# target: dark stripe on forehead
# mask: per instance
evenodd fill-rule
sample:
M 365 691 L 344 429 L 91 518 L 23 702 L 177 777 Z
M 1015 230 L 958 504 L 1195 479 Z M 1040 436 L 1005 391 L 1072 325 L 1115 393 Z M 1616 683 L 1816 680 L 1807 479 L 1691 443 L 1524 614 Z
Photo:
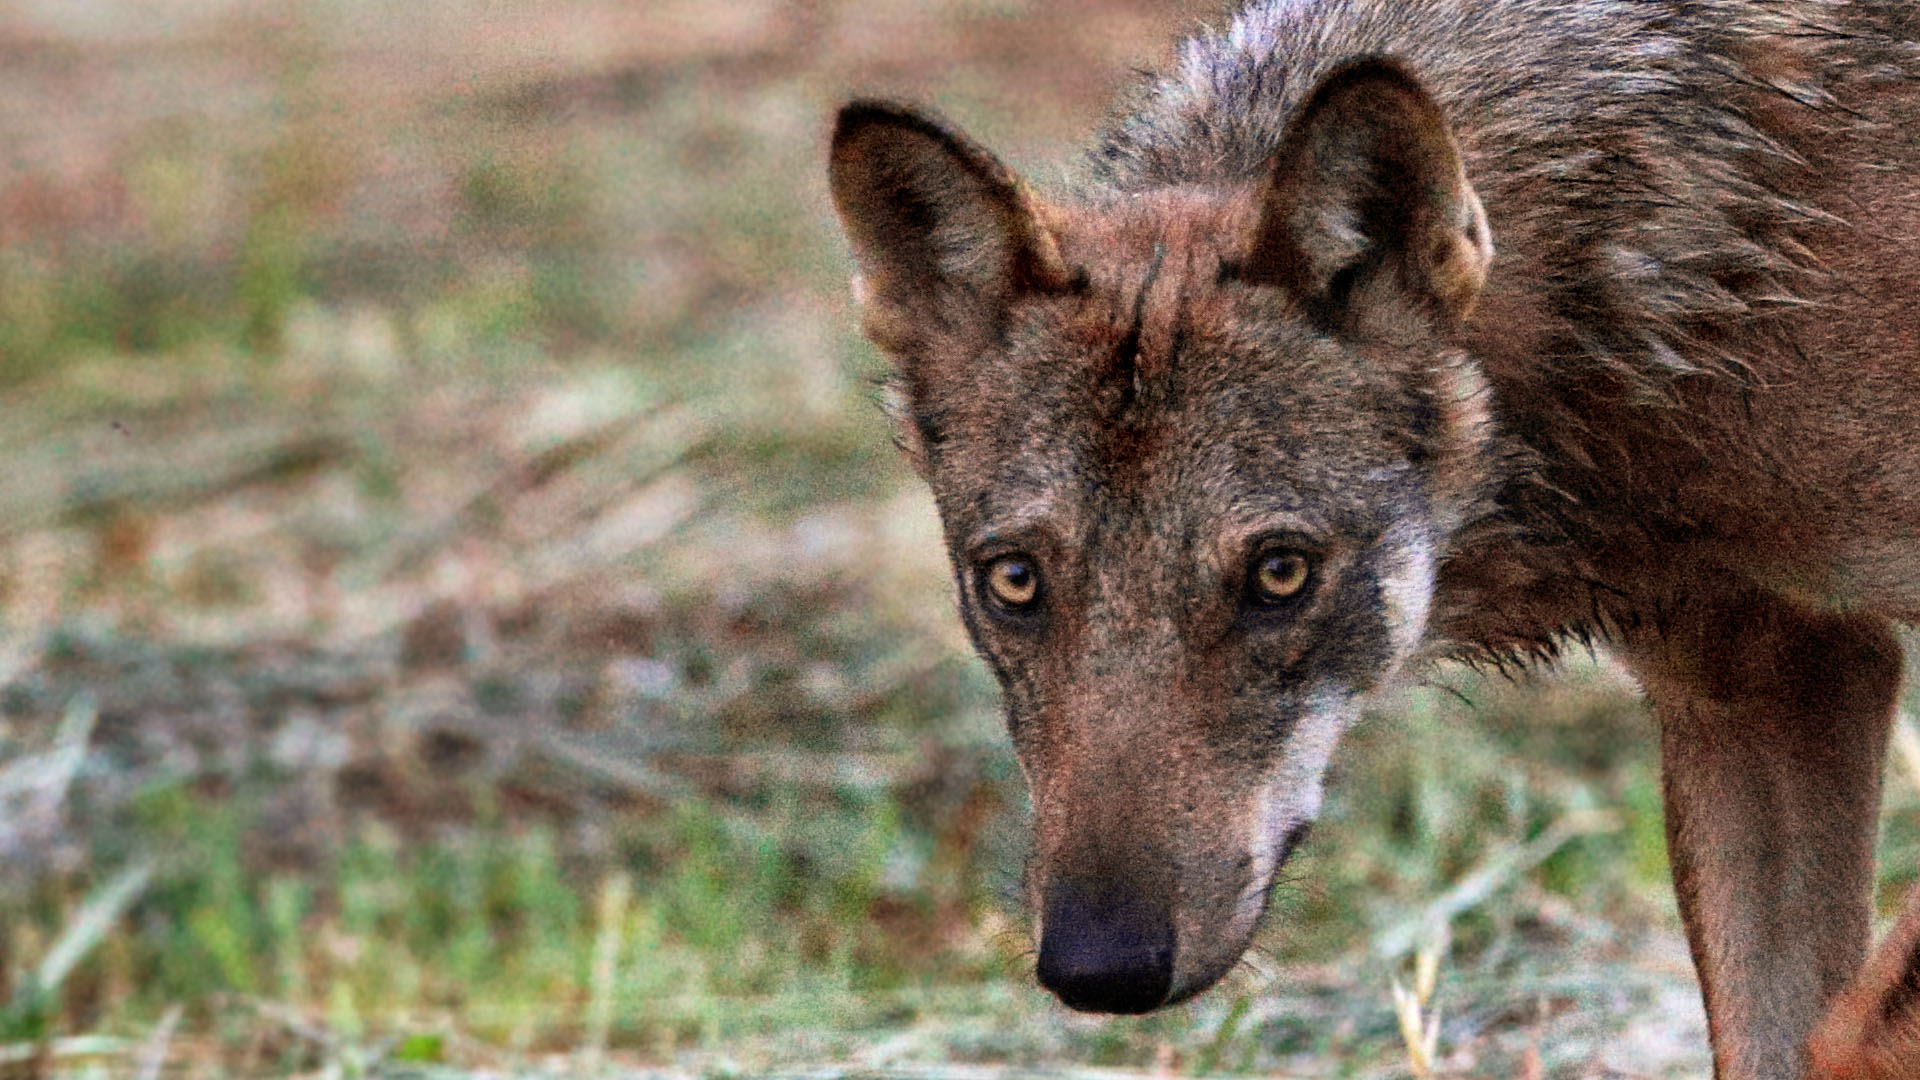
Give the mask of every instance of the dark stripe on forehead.
M 1164 263 L 1165 245 L 1155 243 L 1153 257 L 1136 294 L 1130 324 L 1112 358 L 1110 368 L 1105 376 L 1118 386 L 1120 411 L 1124 412 L 1132 407 L 1141 394 L 1143 378 L 1141 349 L 1148 297 Z

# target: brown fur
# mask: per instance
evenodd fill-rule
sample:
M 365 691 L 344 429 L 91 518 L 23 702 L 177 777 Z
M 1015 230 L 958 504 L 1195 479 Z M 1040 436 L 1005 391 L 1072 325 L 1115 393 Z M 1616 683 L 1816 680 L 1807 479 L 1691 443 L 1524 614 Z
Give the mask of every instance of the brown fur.
M 1642 678 L 1662 727 L 1670 848 L 1722 1078 L 1794 1077 L 1809 1067 L 1806 1039 L 1831 1000 L 1812 1075 L 1887 1080 L 1920 1059 L 1911 915 L 1857 990 L 1840 997 L 1865 956 L 1880 764 L 1901 670 L 1890 624 L 1920 618 L 1920 162 L 1920 5 L 1860 0 L 1269 0 L 1184 48 L 1177 71 L 1150 83 L 1094 151 L 1095 181 L 1067 200 L 1043 201 L 986 151 L 924 112 L 876 102 L 844 109 L 833 139 L 833 191 L 858 259 L 869 334 L 896 359 L 900 439 L 938 501 L 968 630 L 1005 687 L 1010 729 L 1034 793 L 1041 980 L 1076 1008 L 1141 1012 L 1204 990 L 1240 957 L 1278 867 L 1313 818 L 1331 744 L 1368 695 L 1426 657 L 1550 655 L 1564 636 L 1611 639 Z M 1296 595 L 1261 592 L 1262 565 L 1304 557 L 1313 570 Z M 1040 582 L 1033 601 L 1011 608 L 983 584 L 1005 565 Z
M 1813 1067 L 1810 1074 L 1816 1080 L 1916 1080 L 1920 1073 L 1920 979 L 1920 905 L 1911 906 L 1863 972 L 1857 986 L 1835 1001 L 1816 1031 L 1811 1044 Z

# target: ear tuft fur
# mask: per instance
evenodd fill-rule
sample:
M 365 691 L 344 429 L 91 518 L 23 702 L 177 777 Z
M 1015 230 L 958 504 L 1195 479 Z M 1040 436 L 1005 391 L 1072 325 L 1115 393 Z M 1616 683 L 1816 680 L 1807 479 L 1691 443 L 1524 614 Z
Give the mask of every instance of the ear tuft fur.
M 1465 176 L 1459 150 L 1438 105 L 1414 75 L 1394 60 L 1375 57 L 1350 62 L 1324 78 L 1300 109 L 1273 163 L 1261 194 L 1260 219 L 1251 241 L 1242 278 L 1288 289 L 1328 324 L 1342 324 L 1355 291 L 1390 287 L 1446 324 L 1457 325 L 1469 317 L 1494 253 L 1483 207 Z
M 1071 276 L 1024 183 L 993 155 L 935 116 L 905 104 L 859 99 L 840 110 L 832 137 L 830 172 L 832 195 L 859 265 L 871 304 L 924 318 L 955 301 L 1001 303 L 1027 290 L 1056 291 L 1070 287 Z

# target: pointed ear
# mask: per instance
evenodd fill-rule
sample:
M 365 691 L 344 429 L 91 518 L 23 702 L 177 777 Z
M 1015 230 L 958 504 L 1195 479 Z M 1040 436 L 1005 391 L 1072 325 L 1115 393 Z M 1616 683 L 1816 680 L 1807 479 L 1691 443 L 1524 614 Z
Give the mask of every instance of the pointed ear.
M 1448 327 L 1466 320 L 1485 280 L 1493 250 L 1483 210 L 1464 173 L 1460 153 L 1439 107 L 1414 76 L 1395 61 L 1369 57 L 1346 65 L 1324 78 L 1295 116 L 1261 193 L 1260 217 L 1241 274 L 1243 279 L 1287 288 L 1331 326 L 1349 322 L 1356 314 L 1352 302 L 1384 285 Z
M 898 348 L 900 334 L 935 327 L 955 328 L 1027 290 L 1056 291 L 1070 287 L 1071 277 L 1023 182 L 987 151 L 935 118 L 905 105 L 857 100 L 840 110 L 833 135 L 830 158 L 831 191 L 862 276 L 855 289 L 867 308 L 868 333 L 884 348 Z

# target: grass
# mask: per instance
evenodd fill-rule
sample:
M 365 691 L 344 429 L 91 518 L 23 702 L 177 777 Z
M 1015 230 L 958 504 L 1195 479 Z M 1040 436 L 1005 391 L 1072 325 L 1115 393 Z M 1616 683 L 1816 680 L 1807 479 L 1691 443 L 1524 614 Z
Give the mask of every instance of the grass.
M 94 931 L 86 959 L 50 985 L 20 983 L 6 1015 L 11 1040 L 110 1032 L 127 1052 L 176 1007 L 179 1030 L 209 1033 L 195 1051 L 222 1070 L 245 1074 L 429 1062 L 474 1069 L 542 1059 L 673 1063 L 706 1075 L 731 1063 L 752 1072 L 821 1061 L 1063 1063 L 1215 1073 L 1264 1072 L 1312 1059 L 1391 1074 L 1400 1054 L 1390 987 L 1410 952 L 1421 953 L 1423 1000 L 1447 1005 L 1430 1037 L 1441 1052 L 1466 1044 L 1497 1061 L 1520 1000 L 1575 1031 L 1631 1023 L 1639 1009 L 1670 1006 L 1661 985 L 1686 985 L 1684 968 L 1619 982 L 1619 969 L 1647 963 L 1638 935 L 1652 935 L 1655 954 L 1674 947 L 1662 864 L 1644 853 L 1658 826 L 1645 751 L 1599 770 L 1551 758 L 1522 773 L 1516 749 L 1496 733 L 1509 709 L 1575 728 L 1642 726 L 1601 668 L 1550 694 L 1488 684 L 1471 690 L 1482 724 L 1451 694 L 1422 690 L 1391 717 L 1372 717 L 1344 758 L 1324 844 L 1309 846 L 1256 965 L 1203 1004 L 1141 1021 L 1065 1022 L 1031 985 L 1010 879 L 1018 842 L 966 832 L 967 804 L 993 807 L 982 832 L 1018 832 L 1018 782 L 997 745 L 954 750 L 941 775 L 907 781 L 852 767 L 848 751 L 791 751 L 758 760 L 790 765 L 728 780 L 725 793 L 567 821 L 506 807 L 513 783 L 452 784 L 469 817 L 452 826 L 348 812 L 334 838 L 299 857 L 275 849 L 285 812 L 274 803 L 302 778 L 264 761 L 217 785 L 189 775 L 138 790 L 109 828 L 95 828 L 85 873 L 43 876 L 14 928 L 11 954 L 36 960 L 52 951 L 50 933 L 111 890 L 94 876 L 162 851 L 123 916 Z M 933 801 L 915 787 L 947 779 L 960 764 L 975 773 L 973 790 Z M 1600 1036 L 1570 1043 L 1576 1061 Z
M 879 367 L 844 305 L 845 260 L 820 185 L 824 117 L 851 84 L 937 98 L 998 143 L 1049 162 L 1097 115 L 1127 63 L 1149 63 L 1181 12 L 1115 1 L 1093 19 L 1020 3 L 831 5 L 741 17 L 669 0 L 620 33 L 575 33 L 623 5 L 384 14 L 372 55 L 350 5 L 310 5 L 300 20 L 185 21 L 153 49 L 52 22 L 38 30 L 147 111 L 94 107 L 66 159 L 23 136 L 0 269 L 0 825 L 0 1076 L 414 1075 L 855 1076 L 1141 1075 L 1470 1076 L 1701 1075 L 1704 1031 L 1667 884 L 1651 726 L 1612 666 L 1576 657 L 1557 680 L 1510 683 L 1447 669 L 1366 719 L 1339 756 L 1328 809 L 1249 962 L 1200 1002 L 1148 1018 L 1101 1020 L 1064 1013 L 1036 988 L 1018 885 L 1026 797 L 997 720 L 994 691 L 954 619 L 930 502 L 892 452 L 869 387 Z M 1890 782 L 1882 902 L 1890 911 L 1920 864 L 1914 783 Z M 22 76 L 22 115 L 71 115 L 59 77 Z

